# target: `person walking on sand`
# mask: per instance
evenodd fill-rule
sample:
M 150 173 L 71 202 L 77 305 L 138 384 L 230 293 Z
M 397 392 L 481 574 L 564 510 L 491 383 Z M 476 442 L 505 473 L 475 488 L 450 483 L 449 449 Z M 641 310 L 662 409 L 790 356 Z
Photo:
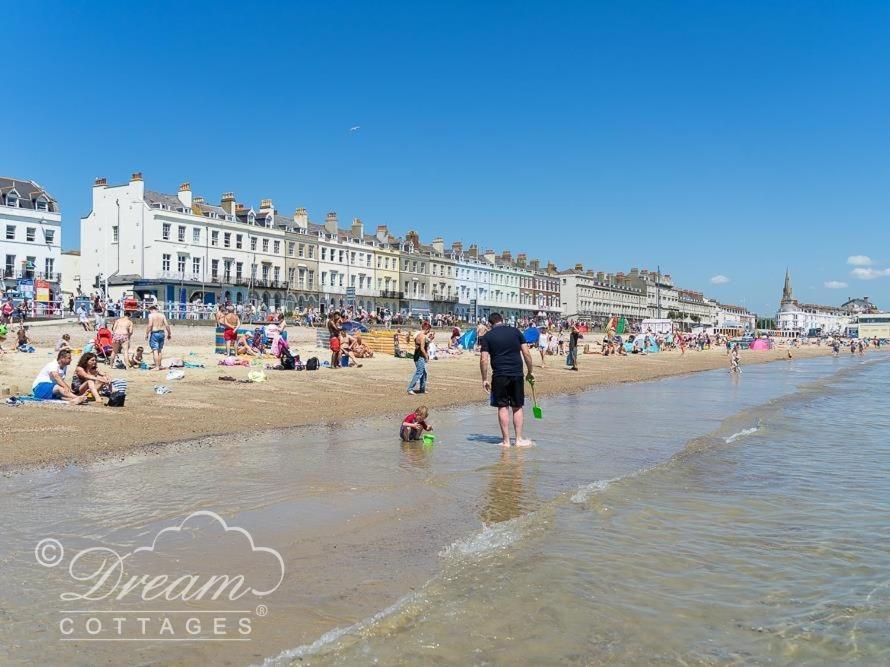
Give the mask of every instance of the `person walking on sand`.
M 578 344 L 580 339 L 583 338 L 577 323 L 575 323 L 572 327 L 569 339 L 569 352 L 567 360 L 571 367 L 571 370 L 578 371 Z
M 165 342 L 172 338 L 170 326 L 165 315 L 157 310 L 157 304 L 152 304 L 149 308 L 149 314 L 145 337 L 152 351 L 155 364 L 155 370 L 161 370 L 162 352 Z
M 421 326 L 421 331 L 416 334 L 414 338 L 415 348 L 413 357 L 415 364 L 415 372 L 407 388 L 407 393 L 412 395 L 416 393 L 422 394 L 426 393 L 426 386 L 428 377 L 426 368 L 429 361 L 429 340 L 428 336 L 431 326 L 428 321 L 424 321 Z
M 519 330 L 505 324 L 502 316 L 498 313 L 492 313 L 489 318 L 491 328 L 483 338 L 480 365 L 484 390 L 490 394 L 490 406 L 498 408 L 498 420 L 502 437 L 501 445 L 508 448 L 511 444 L 510 437 L 511 412 L 517 448 L 532 444 L 523 438 L 524 408 L 524 379 L 533 382 L 533 361 L 527 343 Z M 523 379 L 523 361 L 528 371 Z
M 115 321 L 112 328 L 113 341 L 113 352 L 112 365 L 118 360 L 120 353 L 123 352 L 123 367 L 126 368 L 126 360 L 129 359 L 130 346 L 129 342 L 133 332 L 134 326 L 129 311 L 124 311 L 122 316 L 118 317 Z

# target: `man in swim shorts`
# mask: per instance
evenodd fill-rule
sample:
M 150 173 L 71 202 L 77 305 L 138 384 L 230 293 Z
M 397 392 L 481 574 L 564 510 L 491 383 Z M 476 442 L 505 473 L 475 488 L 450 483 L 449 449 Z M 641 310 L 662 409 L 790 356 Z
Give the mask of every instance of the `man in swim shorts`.
M 224 327 L 223 336 L 225 343 L 227 356 L 231 356 L 236 353 L 237 334 L 238 330 L 241 325 L 241 321 L 235 310 L 234 306 L 227 305 L 224 315 L 219 320 L 220 324 Z
M 123 315 L 117 318 L 114 323 L 112 328 L 113 356 L 112 363 L 114 363 L 123 352 L 123 362 L 125 367 L 130 354 L 129 343 L 133 330 L 133 325 L 129 311 L 124 311 Z
M 166 340 L 172 339 L 171 329 L 165 315 L 157 310 L 157 304 L 152 304 L 149 308 L 149 314 L 145 337 L 153 354 L 155 365 L 155 370 L 161 370 L 162 351 Z

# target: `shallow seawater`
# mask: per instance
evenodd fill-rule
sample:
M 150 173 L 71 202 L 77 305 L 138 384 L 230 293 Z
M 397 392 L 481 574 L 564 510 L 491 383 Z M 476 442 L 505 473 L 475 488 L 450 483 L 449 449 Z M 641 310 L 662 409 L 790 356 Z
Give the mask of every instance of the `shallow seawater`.
M 490 409 L 465 408 L 433 414 L 439 440 L 431 447 L 398 445 L 392 419 L 382 417 L 344 426 L 298 429 L 159 455 L 128 464 L 36 473 L 3 481 L 0 515 L 11 520 L 0 547 L 5 577 L 0 584 L 0 662 L 92 664 L 176 663 L 365 664 L 880 664 L 890 662 L 890 455 L 885 397 L 890 386 L 890 367 L 882 353 L 865 357 L 785 362 L 747 367 L 739 380 L 721 371 L 615 387 L 545 401 L 545 421 L 528 423 L 537 447 L 505 451 L 497 446 Z M 198 508 L 212 510 L 280 552 L 287 568 L 282 586 L 268 598 L 269 616 L 255 619 L 250 643 L 90 643 L 58 642 L 59 591 L 67 586 L 63 569 L 34 566 L 34 544 L 48 535 L 65 543 L 68 552 L 96 544 L 133 547 Z M 222 547 L 194 559 L 234 570 L 250 566 Z M 201 565 L 186 558 L 175 562 L 193 572 Z

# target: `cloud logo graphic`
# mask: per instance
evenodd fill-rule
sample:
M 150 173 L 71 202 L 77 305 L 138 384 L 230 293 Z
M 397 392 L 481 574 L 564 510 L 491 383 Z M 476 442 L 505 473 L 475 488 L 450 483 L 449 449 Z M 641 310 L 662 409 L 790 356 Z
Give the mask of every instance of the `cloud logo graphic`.
M 132 552 L 132 556 L 142 553 L 153 553 L 158 551 L 159 542 L 162 537 L 174 536 L 183 532 L 188 523 L 200 518 L 206 518 L 216 523 L 223 531 L 225 535 L 239 535 L 245 538 L 252 554 L 262 554 L 271 557 L 278 570 L 276 582 L 270 587 L 259 590 L 252 586 L 249 592 L 256 596 L 261 597 L 269 595 L 279 587 L 283 580 L 285 572 L 285 567 L 283 559 L 279 552 L 273 548 L 258 546 L 254 543 L 252 535 L 246 530 L 237 526 L 229 526 L 221 516 L 211 510 L 199 510 L 188 515 L 177 525 L 164 528 L 155 535 L 150 545 L 137 548 Z

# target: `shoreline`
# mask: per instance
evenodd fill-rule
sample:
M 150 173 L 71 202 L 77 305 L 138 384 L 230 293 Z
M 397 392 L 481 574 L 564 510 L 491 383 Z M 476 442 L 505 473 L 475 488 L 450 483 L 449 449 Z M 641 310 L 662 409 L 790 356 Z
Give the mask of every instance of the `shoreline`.
M 0 452 L 0 472 L 5 476 L 39 470 L 117 462 L 171 452 L 180 447 L 213 446 L 213 441 L 226 438 L 246 438 L 303 426 L 335 427 L 346 422 L 374 415 L 394 416 L 394 421 L 423 402 L 431 409 L 435 425 L 435 410 L 484 403 L 477 355 L 465 352 L 461 357 L 433 362 L 430 366 L 430 393 L 423 396 L 408 396 L 403 389 L 414 368 L 410 361 L 386 356 L 366 360 L 362 369 L 321 369 L 316 372 L 267 371 L 268 381 L 260 384 L 238 384 L 217 381 L 218 374 L 246 375 L 249 368 L 216 367 L 216 356 L 209 352 L 194 352 L 194 343 L 176 350 L 177 336 L 185 330 L 176 328 L 170 353 L 206 364 L 204 369 L 185 369 L 186 379 L 165 383 L 164 374 L 151 371 L 114 371 L 112 375 L 124 377 L 129 381 L 127 406 L 115 409 L 97 405 L 79 406 L 32 404 L 0 410 L 0 424 L 12 437 Z M 654 355 L 604 358 L 597 354 L 582 355 L 579 373 L 567 371 L 563 357 L 548 357 L 545 368 L 536 367 L 538 400 L 631 382 L 647 381 L 728 367 L 724 350 L 716 348 L 703 351 L 665 352 Z M 782 347 L 766 352 L 742 352 L 742 366 L 786 360 L 787 348 Z M 8 354 L 0 367 L 0 379 L 9 383 L 8 357 L 39 367 L 48 358 L 44 355 Z M 812 346 L 794 349 L 795 360 L 829 355 L 829 348 Z M 304 359 L 324 354 L 308 339 L 294 342 Z M 152 392 L 155 381 L 173 387 L 173 393 L 161 397 Z

